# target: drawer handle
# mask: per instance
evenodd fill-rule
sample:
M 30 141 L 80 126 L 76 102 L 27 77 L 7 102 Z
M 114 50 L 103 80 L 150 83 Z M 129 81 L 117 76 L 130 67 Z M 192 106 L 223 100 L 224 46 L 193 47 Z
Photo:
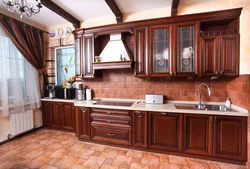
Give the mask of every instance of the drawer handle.
M 143 112 L 139 111 L 136 111 L 137 114 L 141 114 Z
M 113 121 L 109 120 L 106 121 L 109 123 L 113 123 Z
M 168 113 L 160 113 L 163 115 L 168 115 Z
M 108 133 L 105 134 L 108 136 L 114 136 L 114 134 Z
M 113 112 L 107 112 L 107 114 L 113 114 Z

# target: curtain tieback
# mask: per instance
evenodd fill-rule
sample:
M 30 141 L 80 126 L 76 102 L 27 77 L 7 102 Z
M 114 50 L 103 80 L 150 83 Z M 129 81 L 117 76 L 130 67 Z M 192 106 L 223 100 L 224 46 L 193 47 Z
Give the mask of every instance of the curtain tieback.
M 38 71 L 39 73 L 43 73 L 47 71 L 46 65 L 45 67 L 44 67 L 40 69 L 38 69 Z

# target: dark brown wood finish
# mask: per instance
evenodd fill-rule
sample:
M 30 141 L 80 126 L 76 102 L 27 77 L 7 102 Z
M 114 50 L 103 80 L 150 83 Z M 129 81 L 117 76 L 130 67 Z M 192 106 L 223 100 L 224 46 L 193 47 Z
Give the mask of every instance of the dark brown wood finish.
M 183 141 L 184 139 L 183 151 L 186 153 L 197 154 L 201 155 L 212 156 L 212 152 L 213 142 L 212 138 L 213 138 L 212 134 L 213 130 L 213 117 L 209 115 L 201 115 L 193 114 L 195 115 L 188 114 L 184 114 L 184 136 Z
M 83 50 L 83 47 L 82 49 L 83 44 L 82 35 L 83 37 L 84 30 L 78 30 L 80 31 L 76 31 L 74 32 L 75 46 L 75 54 L 76 62 L 78 62 L 81 64 L 77 64 L 75 65 L 80 67 L 76 67 L 76 72 L 75 70 L 76 77 L 81 78 L 83 77 L 83 73 L 82 75 L 83 69 L 83 56 L 82 58 L 83 52 L 82 54 Z
M 135 43 L 134 48 L 135 68 L 135 76 L 140 77 L 147 77 L 148 75 L 148 68 L 149 70 L 148 63 L 148 27 L 138 27 L 140 28 L 135 28 L 134 33 L 134 38 Z
M 200 75 L 203 76 L 208 76 L 206 75 L 213 76 L 217 76 L 219 72 L 219 58 L 218 54 L 219 42 L 219 37 L 217 36 L 203 36 L 205 37 L 201 37 L 200 42 L 201 43 L 200 48 L 200 59 L 201 57 L 200 64 Z
M 68 21 L 72 23 L 75 28 L 76 29 L 80 28 L 80 21 L 78 20 L 70 14 L 56 4 L 50 0 L 41 0 L 41 4 L 45 6 L 49 9 L 54 12 Z
M 62 103 L 61 104 L 61 110 L 62 124 L 62 128 L 68 130 L 75 131 L 75 115 L 74 104 L 72 103 L 68 103 L 64 102 Z
M 51 108 L 50 106 L 51 110 L 50 109 L 51 117 L 51 127 L 57 128 L 61 128 L 62 127 L 61 114 L 61 103 L 59 102 L 50 102 Z
M 182 152 L 182 138 L 183 132 L 182 134 L 183 128 L 183 114 L 167 113 L 149 112 L 149 148 L 153 149 L 157 149 L 171 151 Z
M 123 22 L 122 21 L 122 14 L 120 10 L 115 1 L 116 0 L 105 0 L 105 1 L 116 17 L 117 23 Z
M 220 76 L 238 76 L 239 74 L 239 35 L 221 35 L 220 38 L 220 58 L 221 56 L 220 65 Z
M 133 131 L 133 145 L 134 147 L 138 147 L 147 148 L 148 139 L 147 134 L 148 129 L 147 116 L 147 112 L 138 111 L 134 111 L 136 112 L 133 112 L 133 127 L 132 125 Z
M 179 3 L 180 0 L 173 0 L 172 3 L 171 12 L 171 16 L 177 16 L 178 7 Z
M 198 22 L 182 22 L 184 23 L 180 23 L 174 24 L 173 31 L 174 40 L 172 41 L 174 45 L 173 46 L 173 61 L 172 72 L 174 72 L 174 76 L 185 76 L 190 77 L 197 76 L 199 73 L 198 64 L 199 66 L 199 37 L 200 23 Z M 184 27 L 186 26 L 194 26 L 195 30 L 194 36 L 195 46 L 194 52 L 195 58 L 194 65 L 195 63 L 195 71 L 193 72 L 179 72 L 177 71 L 179 66 L 177 60 L 177 43 L 179 43 L 180 39 L 179 39 L 177 31 L 178 27 Z
M 218 116 L 214 116 L 214 138 L 213 142 L 214 144 L 213 153 L 214 157 L 226 158 L 227 159 L 246 161 L 247 159 L 247 119 L 244 117 L 234 117 Z
M 50 102 L 48 101 L 42 101 L 42 112 L 43 122 L 43 126 L 49 127 L 51 126 L 50 119 L 51 121 L 50 114 L 51 116 L 50 109 Z
M 84 62 L 83 67 L 84 65 L 84 69 L 83 73 L 84 73 L 83 77 L 86 78 L 94 78 L 94 72 L 92 63 L 94 62 L 94 39 L 93 34 L 84 34 L 83 39 L 83 52 Z
M 76 125 L 76 136 L 80 139 L 85 139 L 89 140 L 90 138 L 90 115 L 89 108 L 82 107 L 78 107 L 75 109 Z
M 170 77 L 172 72 L 172 40 L 172 25 L 170 24 L 162 24 L 164 25 L 160 25 L 150 26 L 149 28 L 149 32 L 150 36 L 149 41 L 149 62 L 150 76 L 153 77 Z M 169 31 L 169 65 L 169 72 L 167 73 L 154 73 L 153 70 L 154 59 L 153 56 L 154 52 L 153 45 L 154 42 L 153 31 L 158 29 L 168 29 Z

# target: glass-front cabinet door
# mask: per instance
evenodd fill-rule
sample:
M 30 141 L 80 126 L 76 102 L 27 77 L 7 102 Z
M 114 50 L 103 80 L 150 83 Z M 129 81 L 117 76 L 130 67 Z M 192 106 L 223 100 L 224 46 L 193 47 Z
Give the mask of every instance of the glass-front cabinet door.
M 198 62 L 197 58 L 198 54 L 198 36 L 199 38 L 198 30 L 199 32 L 198 26 L 198 22 L 187 22 L 189 23 L 185 23 L 175 24 L 174 27 L 174 48 L 173 71 L 174 76 L 194 76 L 198 74 L 198 70 L 197 66 Z
M 166 77 L 170 76 L 171 70 L 171 44 L 172 26 L 169 24 L 163 24 L 165 25 L 161 25 L 151 26 L 150 29 L 150 76 L 155 77 Z

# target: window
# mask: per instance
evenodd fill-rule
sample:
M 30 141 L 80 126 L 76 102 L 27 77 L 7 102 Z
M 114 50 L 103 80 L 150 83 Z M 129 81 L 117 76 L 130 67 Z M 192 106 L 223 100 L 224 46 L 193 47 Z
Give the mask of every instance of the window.
M 20 113 L 40 106 L 40 93 L 39 88 L 38 73 L 36 69 L 28 62 L 18 50 L 12 42 L 10 38 L 6 34 L 0 26 L 0 114 L 7 116 L 11 113 Z

